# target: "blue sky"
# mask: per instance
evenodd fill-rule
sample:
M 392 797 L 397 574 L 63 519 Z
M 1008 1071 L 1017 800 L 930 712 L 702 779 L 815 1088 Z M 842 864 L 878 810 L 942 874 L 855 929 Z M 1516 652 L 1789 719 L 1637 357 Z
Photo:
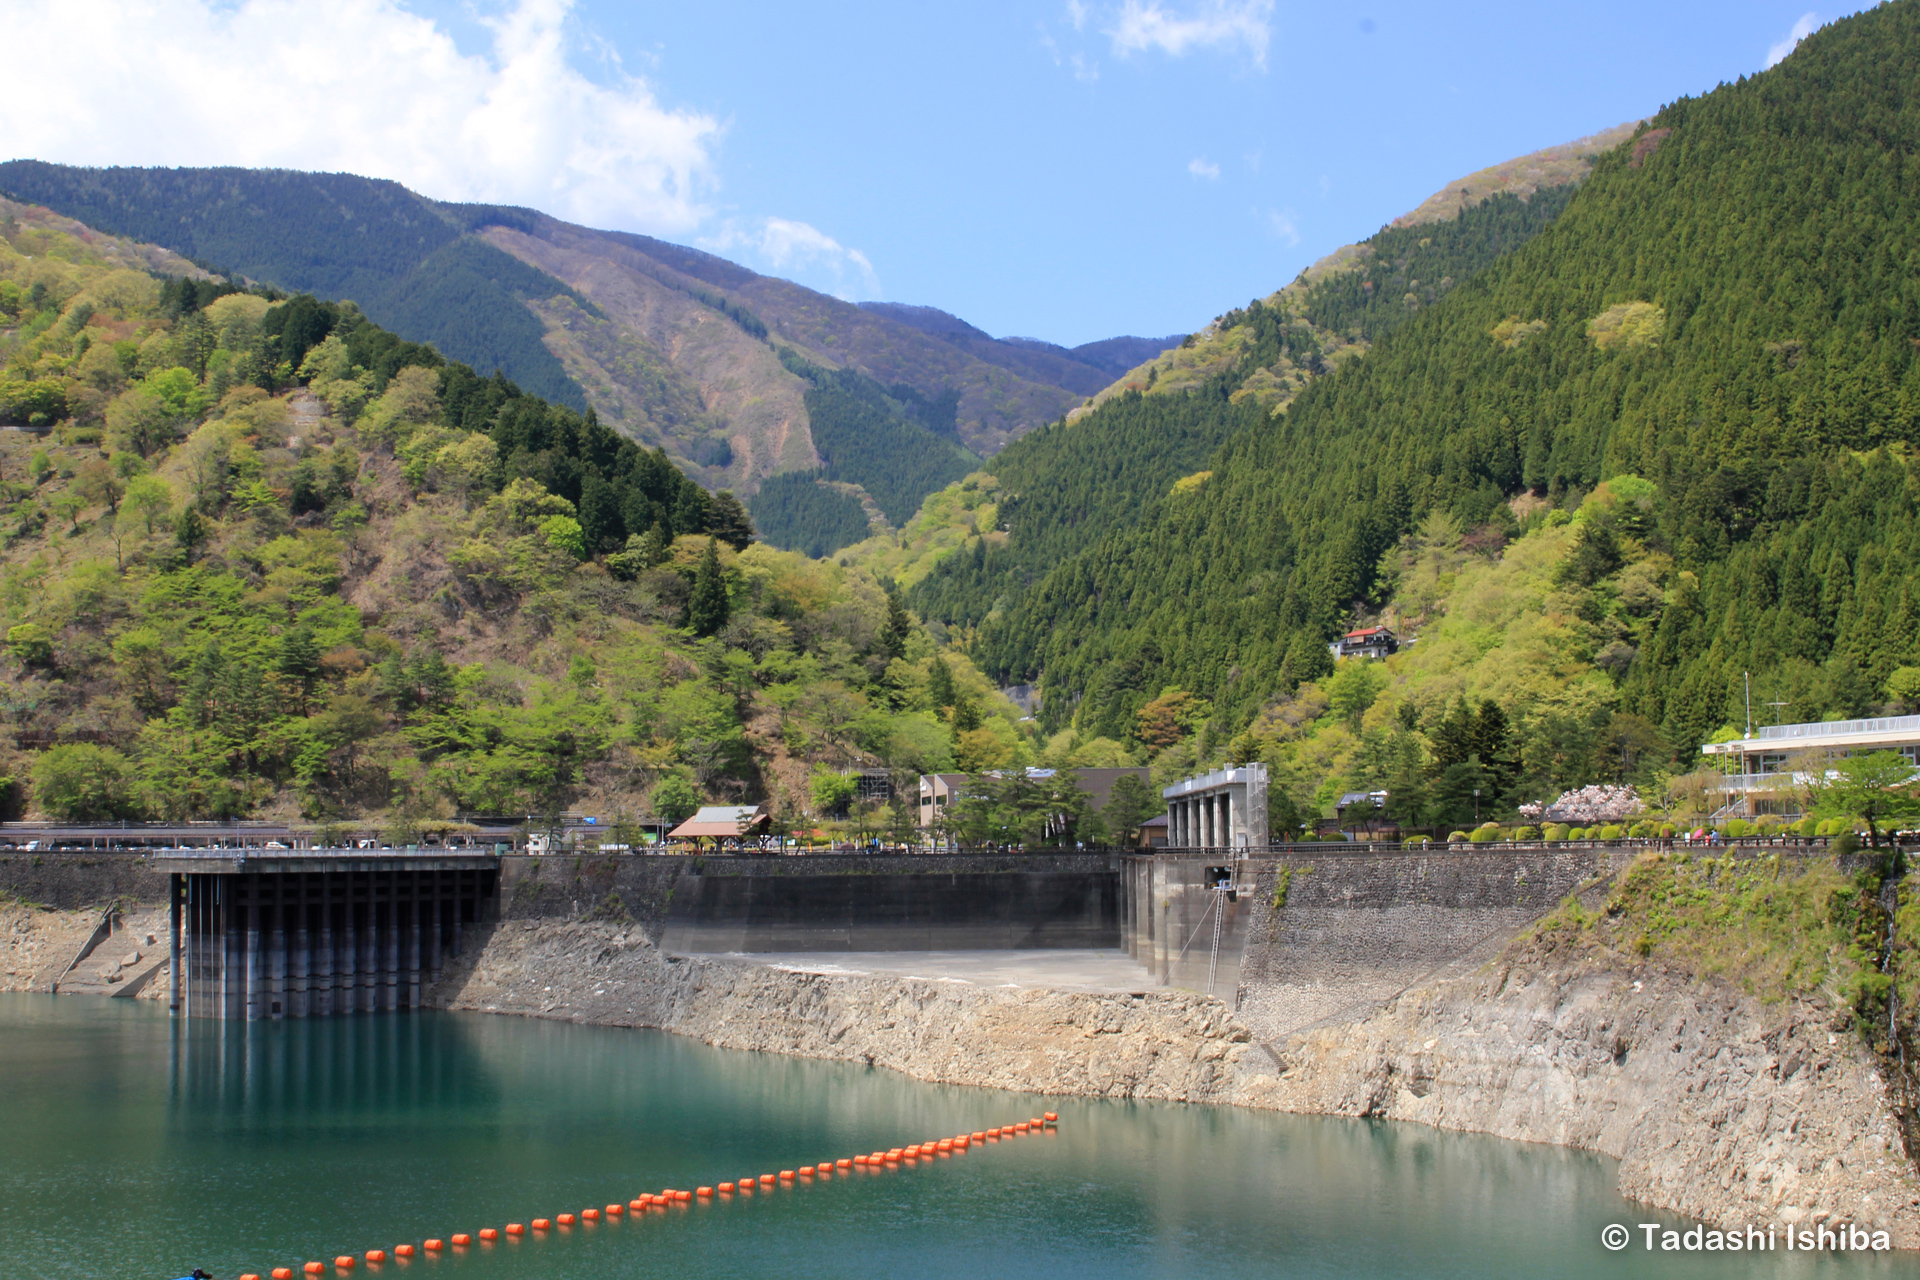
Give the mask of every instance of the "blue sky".
M 840 295 L 938 305 L 992 332 L 1074 344 L 1126 332 L 1154 336 L 1184 331 L 1285 282 L 1322 253 L 1368 234 L 1452 179 L 1512 156 L 1594 132 L 1765 66 L 1800 34 L 1844 12 L 1805 9 L 1806 0 L 1616 0 L 1612 4 L 1410 3 L 1310 6 L 1277 0 L 1066 0 L 814 5 L 727 0 L 667 4 L 588 0 L 342 0 L 320 11 L 289 0 L 0 0 L 17 48 L 38 37 L 106 65 L 104 97 L 81 106 L 55 85 L 16 84 L 0 117 L 14 154 L 72 163 L 273 165 L 377 173 L 441 198 L 513 200 L 583 223 L 661 234 Z M 57 55 L 25 75 L 65 76 Z

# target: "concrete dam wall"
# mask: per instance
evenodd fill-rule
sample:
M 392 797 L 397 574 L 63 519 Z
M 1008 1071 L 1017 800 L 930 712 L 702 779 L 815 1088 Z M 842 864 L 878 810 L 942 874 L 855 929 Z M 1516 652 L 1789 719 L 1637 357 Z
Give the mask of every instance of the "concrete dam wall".
M 1226 853 L 1128 858 L 1125 872 L 1126 946 L 1162 983 L 1210 993 L 1233 1004 L 1262 1038 L 1271 1041 L 1349 1008 L 1377 1004 L 1423 976 L 1515 931 L 1548 911 L 1583 881 L 1603 872 L 1631 851 L 1600 848 L 1393 852 L 1350 851 L 1328 845 L 1232 862 Z
M 692 858 L 675 881 L 660 946 L 678 953 L 1071 949 L 1111 949 L 1120 946 L 1119 874 L 1114 860 L 1102 855 L 1046 855 L 998 858 L 961 856 L 854 857 L 832 861 L 846 865 L 821 867 L 822 859 Z

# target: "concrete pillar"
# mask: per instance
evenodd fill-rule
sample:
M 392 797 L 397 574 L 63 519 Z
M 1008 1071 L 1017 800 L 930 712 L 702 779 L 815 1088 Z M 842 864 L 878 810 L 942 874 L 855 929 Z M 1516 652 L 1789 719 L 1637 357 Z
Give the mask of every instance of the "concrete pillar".
M 269 949 L 268 986 L 265 1003 L 267 1016 L 275 1020 L 284 1018 L 287 1014 L 290 996 L 287 944 L 288 938 L 285 922 L 286 907 L 283 901 L 274 906 Z
M 336 1012 L 343 1014 L 359 1012 L 358 968 L 359 962 L 358 931 L 350 889 L 343 910 L 343 922 L 339 953 L 340 963 L 336 971 Z
M 382 1008 L 389 1013 L 398 1009 L 401 956 L 400 951 L 400 921 L 401 907 L 390 887 L 389 901 L 386 905 L 382 973 Z
M 296 905 L 297 916 L 292 936 L 292 950 L 290 956 L 290 976 L 287 1012 L 289 1016 L 303 1019 L 311 1016 L 311 958 L 309 920 L 309 910 L 302 891 L 301 900 Z
M 235 887 L 224 883 L 220 887 L 222 901 L 218 909 L 224 938 L 222 974 L 222 984 L 225 996 L 222 1017 L 231 1020 L 242 1020 L 248 1015 L 247 982 L 248 975 L 246 937 L 238 912 Z M 224 882 L 232 877 L 221 877 Z
M 334 932 L 332 925 L 330 894 L 323 890 L 319 913 L 318 943 L 314 954 L 309 983 L 311 1016 L 322 1017 L 330 1016 L 335 1012 L 334 995 Z
M 378 1008 L 380 979 L 378 968 L 380 952 L 379 919 L 378 908 L 370 888 L 366 917 L 360 922 L 359 934 L 360 952 L 357 960 L 358 996 L 356 1007 L 363 1012 L 376 1012 Z
M 183 877 L 178 873 L 170 873 L 169 878 L 169 984 L 168 1007 L 171 1012 L 177 1014 L 182 1006 L 181 942 Z
M 262 995 L 266 985 L 265 958 L 262 954 L 262 932 L 260 926 L 261 909 L 255 894 L 255 900 L 247 906 L 246 947 L 245 1017 L 248 1022 L 260 1020 L 263 1013 Z
M 1201 848 L 1212 848 L 1216 842 L 1215 835 L 1215 808 L 1212 802 L 1213 798 L 1210 794 L 1201 797 Z
M 442 898 L 439 873 L 435 872 L 432 877 L 432 897 L 430 909 L 429 966 L 432 980 L 438 983 L 443 971 L 443 933 Z
M 407 985 L 404 995 L 406 1008 L 411 1010 L 420 1008 L 421 988 L 421 923 L 422 905 L 415 893 L 407 904 L 407 935 L 404 943 L 406 951 Z
M 1223 820 L 1223 837 L 1221 842 L 1224 847 L 1237 847 L 1239 842 L 1236 837 L 1235 808 L 1233 801 L 1233 791 L 1231 787 L 1222 790 L 1220 796 Z

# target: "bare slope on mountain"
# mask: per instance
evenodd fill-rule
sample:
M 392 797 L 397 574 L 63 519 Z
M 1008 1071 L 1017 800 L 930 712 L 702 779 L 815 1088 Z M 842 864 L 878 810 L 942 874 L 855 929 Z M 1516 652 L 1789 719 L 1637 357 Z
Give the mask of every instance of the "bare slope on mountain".
M 356 302 L 374 320 L 484 371 L 498 369 L 523 388 L 598 415 L 626 435 L 663 447 L 707 483 L 752 492 L 769 474 L 819 467 L 803 383 L 782 365 L 776 347 L 789 347 L 819 367 L 853 370 L 933 403 L 956 396 L 953 426 L 958 442 L 982 457 L 1057 414 L 1105 381 L 1104 372 L 1066 356 L 985 339 L 975 354 L 966 339 L 951 340 L 704 253 L 639 235 L 592 231 L 526 209 L 433 202 L 394 183 L 345 175 L 233 169 L 85 169 L 16 160 L 0 166 L 0 189 L 113 233 L 135 236 L 271 285 Z

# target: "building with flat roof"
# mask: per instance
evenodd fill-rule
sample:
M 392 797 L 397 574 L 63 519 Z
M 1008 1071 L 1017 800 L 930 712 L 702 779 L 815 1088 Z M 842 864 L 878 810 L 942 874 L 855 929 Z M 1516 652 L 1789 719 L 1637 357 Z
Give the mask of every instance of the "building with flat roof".
M 1182 848 L 1227 849 L 1265 848 L 1270 840 L 1267 799 L 1268 769 L 1263 763 L 1233 765 L 1180 781 L 1161 790 L 1168 807 L 1168 847 Z
M 1767 726 L 1739 739 L 1703 745 L 1702 754 L 1721 768 L 1726 777 L 1720 787 L 1728 794 L 1731 808 L 1750 814 L 1794 814 L 1801 811 L 1807 788 L 1824 776 L 1834 762 L 1847 756 L 1885 751 L 1899 752 L 1920 770 L 1920 715 Z

